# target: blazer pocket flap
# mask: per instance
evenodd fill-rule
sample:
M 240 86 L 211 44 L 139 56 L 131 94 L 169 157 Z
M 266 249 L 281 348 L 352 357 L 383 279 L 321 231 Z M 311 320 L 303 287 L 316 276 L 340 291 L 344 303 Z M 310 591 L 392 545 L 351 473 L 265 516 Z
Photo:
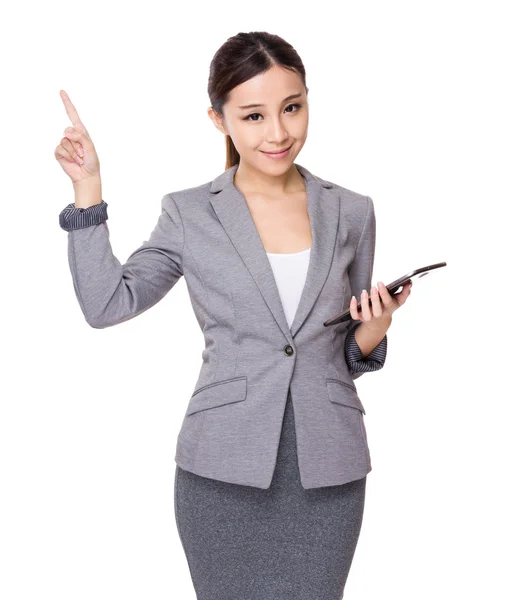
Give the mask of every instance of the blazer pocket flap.
M 327 379 L 326 382 L 330 401 L 335 403 L 344 405 L 358 409 L 364 414 L 367 414 L 354 386 L 346 382 L 336 379 Z
M 195 391 L 192 395 L 187 408 L 186 416 L 202 410 L 236 402 L 243 401 L 246 399 L 247 385 L 247 377 L 244 376 L 216 382 L 201 387 Z

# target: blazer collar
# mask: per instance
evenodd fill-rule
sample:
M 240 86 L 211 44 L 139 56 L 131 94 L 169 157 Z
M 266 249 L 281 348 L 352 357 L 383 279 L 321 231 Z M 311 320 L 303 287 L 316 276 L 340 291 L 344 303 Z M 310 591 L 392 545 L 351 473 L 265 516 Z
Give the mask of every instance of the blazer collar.
M 312 240 L 309 266 L 304 287 L 291 328 L 289 328 L 271 265 L 243 194 L 233 183 L 238 164 L 223 172 L 212 181 L 210 202 L 220 222 L 253 278 L 276 321 L 287 339 L 291 342 L 310 312 L 318 297 L 327 277 L 332 261 L 337 237 L 340 206 L 340 196 L 332 183 L 317 177 L 301 165 L 293 163 L 304 178 L 307 194 L 307 208 L 311 224 Z

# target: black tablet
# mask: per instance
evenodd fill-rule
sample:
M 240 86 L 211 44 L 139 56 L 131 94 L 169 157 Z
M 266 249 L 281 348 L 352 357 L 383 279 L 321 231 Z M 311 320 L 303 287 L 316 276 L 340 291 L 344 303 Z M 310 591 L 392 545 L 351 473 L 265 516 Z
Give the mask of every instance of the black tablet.
M 420 268 L 410 272 L 394 281 L 385 287 L 392 296 L 397 294 L 400 288 L 414 279 L 421 278 L 428 274 L 434 270 L 446 266 L 447 262 L 442 262 L 432 265 Z M 344 322 L 351 320 L 350 309 L 341 313 L 331 318 L 324 322 L 324 326 L 329 326 Z M 358 312 L 361 313 L 361 303 L 359 298 L 358 301 Z M 369 298 L 369 306 L 372 305 L 370 297 Z

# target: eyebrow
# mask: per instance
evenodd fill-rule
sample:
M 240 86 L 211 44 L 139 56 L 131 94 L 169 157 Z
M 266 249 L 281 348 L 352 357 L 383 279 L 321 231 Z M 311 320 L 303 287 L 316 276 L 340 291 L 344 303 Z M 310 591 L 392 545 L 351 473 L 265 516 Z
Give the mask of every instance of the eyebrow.
M 258 104 L 254 103 L 254 104 L 243 105 L 237 107 L 241 110 L 244 110 L 261 107 L 265 107 L 267 105 L 262 104 Z M 282 102 L 283 103 L 287 102 L 289 100 L 298 98 L 302 97 L 302 93 L 296 93 L 298 94 L 293 94 L 285 98 Z

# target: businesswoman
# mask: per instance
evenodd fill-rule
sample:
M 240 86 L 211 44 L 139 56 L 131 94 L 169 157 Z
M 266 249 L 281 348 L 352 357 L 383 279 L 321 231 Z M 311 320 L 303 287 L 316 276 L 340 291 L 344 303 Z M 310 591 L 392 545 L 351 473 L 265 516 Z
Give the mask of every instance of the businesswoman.
M 305 70 L 296 50 L 280 37 L 263 32 L 249 32 L 230 37 L 213 56 L 208 85 L 211 121 L 226 138 L 226 169 L 213 180 L 197 186 L 164 194 L 159 220 L 148 239 L 122 265 L 114 255 L 109 240 L 107 204 L 102 198 L 99 162 L 92 140 L 65 91 L 60 93 L 71 122 L 54 154 L 73 184 L 76 198 L 60 212 L 60 225 L 68 234 L 69 264 L 78 301 L 88 324 L 99 329 L 123 323 L 155 305 L 184 275 L 195 314 L 204 335 L 203 365 L 187 407 L 177 442 L 174 497 L 176 523 L 198 600 L 341 600 L 362 525 L 367 474 L 372 470 L 364 420 L 365 411 L 354 380 L 384 366 L 391 315 L 409 298 L 409 285 L 392 297 L 382 283 L 371 285 L 375 246 L 375 215 L 372 199 L 321 178 L 294 161 L 306 141 L 309 115 Z M 352 320 L 325 328 L 322 322 L 349 307 Z

